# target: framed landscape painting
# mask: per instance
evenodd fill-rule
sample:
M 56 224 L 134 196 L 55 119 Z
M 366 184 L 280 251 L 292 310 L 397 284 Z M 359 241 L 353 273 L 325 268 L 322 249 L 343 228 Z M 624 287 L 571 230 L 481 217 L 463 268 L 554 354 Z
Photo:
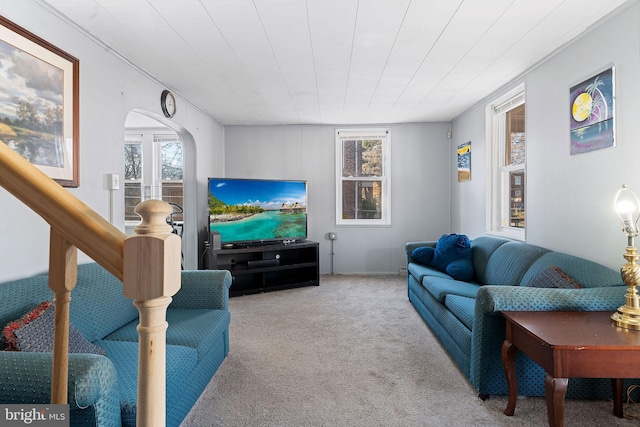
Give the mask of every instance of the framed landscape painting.
M 0 140 L 59 183 L 67 187 L 79 187 L 79 61 L 75 58 L 25 29 L 0 16 Z

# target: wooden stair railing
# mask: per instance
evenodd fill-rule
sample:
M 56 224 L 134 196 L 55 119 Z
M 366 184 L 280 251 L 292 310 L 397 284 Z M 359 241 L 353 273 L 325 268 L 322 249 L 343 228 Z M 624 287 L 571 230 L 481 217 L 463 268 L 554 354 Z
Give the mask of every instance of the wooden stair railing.
M 136 235 L 128 237 L 5 144 L 0 142 L 0 185 L 39 215 L 50 225 L 49 285 L 54 294 L 55 311 L 51 403 L 67 404 L 69 305 L 77 274 L 77 249 L 81 250 L 123 282 L 123 294 L 132 299 L 140 314 L 139 343 L 137 425 L 141 427 L 166 425 L 166 309 L 180 286 L 181 243 L 179 237 L 171 232 L 171 228 L 165 221 L 172 209 L 168 204 L 155 200 L 146 201 L 136 207 L 136 211 L 142 218 L 142 223 L 136 229 Z

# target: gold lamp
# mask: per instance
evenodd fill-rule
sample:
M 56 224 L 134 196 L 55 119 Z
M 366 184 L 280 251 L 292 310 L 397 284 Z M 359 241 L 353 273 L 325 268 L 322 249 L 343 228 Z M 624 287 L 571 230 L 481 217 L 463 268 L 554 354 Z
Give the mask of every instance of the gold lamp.
M 616 212 L 622 223 L 622 230 L 629 240 L 626 248 L 626 252 L 623 256 L 628 262 L 621 267 L 621 275 L 624 282 L 628 287 L 627 292 L 625 295 L 626 304 L 619 307 L 616 313 L 612 314 L 611 318 L 616 325 L 620 327 L 629 329 L 640 330 L 640 296 L 635 288 L 640 282 L 640 266 L 636 263 L 640 257 L 637 253 L 634 243 L 634 238 L 640 233 L 637 224 L 640 217 L 640 201 L 634 192 L 629 189 L 625 184 L 616 194 L 615 201 Z

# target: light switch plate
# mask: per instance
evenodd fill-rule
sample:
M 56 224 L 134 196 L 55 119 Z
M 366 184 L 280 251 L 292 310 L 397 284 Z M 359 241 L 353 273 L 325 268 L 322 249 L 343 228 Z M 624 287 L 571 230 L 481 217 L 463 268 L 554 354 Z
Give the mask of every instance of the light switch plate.
M 119 175 L 115 174 L 107 174 L 107 185 L 109 190 L 119 190 L 120 186 Z

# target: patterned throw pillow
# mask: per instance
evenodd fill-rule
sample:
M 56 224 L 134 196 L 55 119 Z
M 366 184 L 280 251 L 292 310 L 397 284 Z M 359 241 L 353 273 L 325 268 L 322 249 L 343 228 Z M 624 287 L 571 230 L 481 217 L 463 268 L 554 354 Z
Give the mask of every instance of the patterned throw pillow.
M 559 268 L 554 266 L 551 266 L 537 273 L 527 286 L 529 287 L 548 288 L 575 289 L 580 289 L 582 286 Z
M 20 319 L 6 326 L 3 333 L 6 344 L 6 350 L 11 351 L 44 352 L 53 352 L 53 338 L 55 309 L 51 302 L 44 302 Z M 69 353 L 84 353 L 105 355 L 105 350 L 87 341 L 79 330 L 71 324 L 69 326 Z
M 14 331 L 37 318 L 47 309 L 53 304 L 48 301 L 41 303 L 35 308 L 21 317 L 21 318 L 11 322 L 3 328 L 2 338 L 3 342 L 3 350 L 8 351 L 19 351 L 17 348 L 17 341 Z

